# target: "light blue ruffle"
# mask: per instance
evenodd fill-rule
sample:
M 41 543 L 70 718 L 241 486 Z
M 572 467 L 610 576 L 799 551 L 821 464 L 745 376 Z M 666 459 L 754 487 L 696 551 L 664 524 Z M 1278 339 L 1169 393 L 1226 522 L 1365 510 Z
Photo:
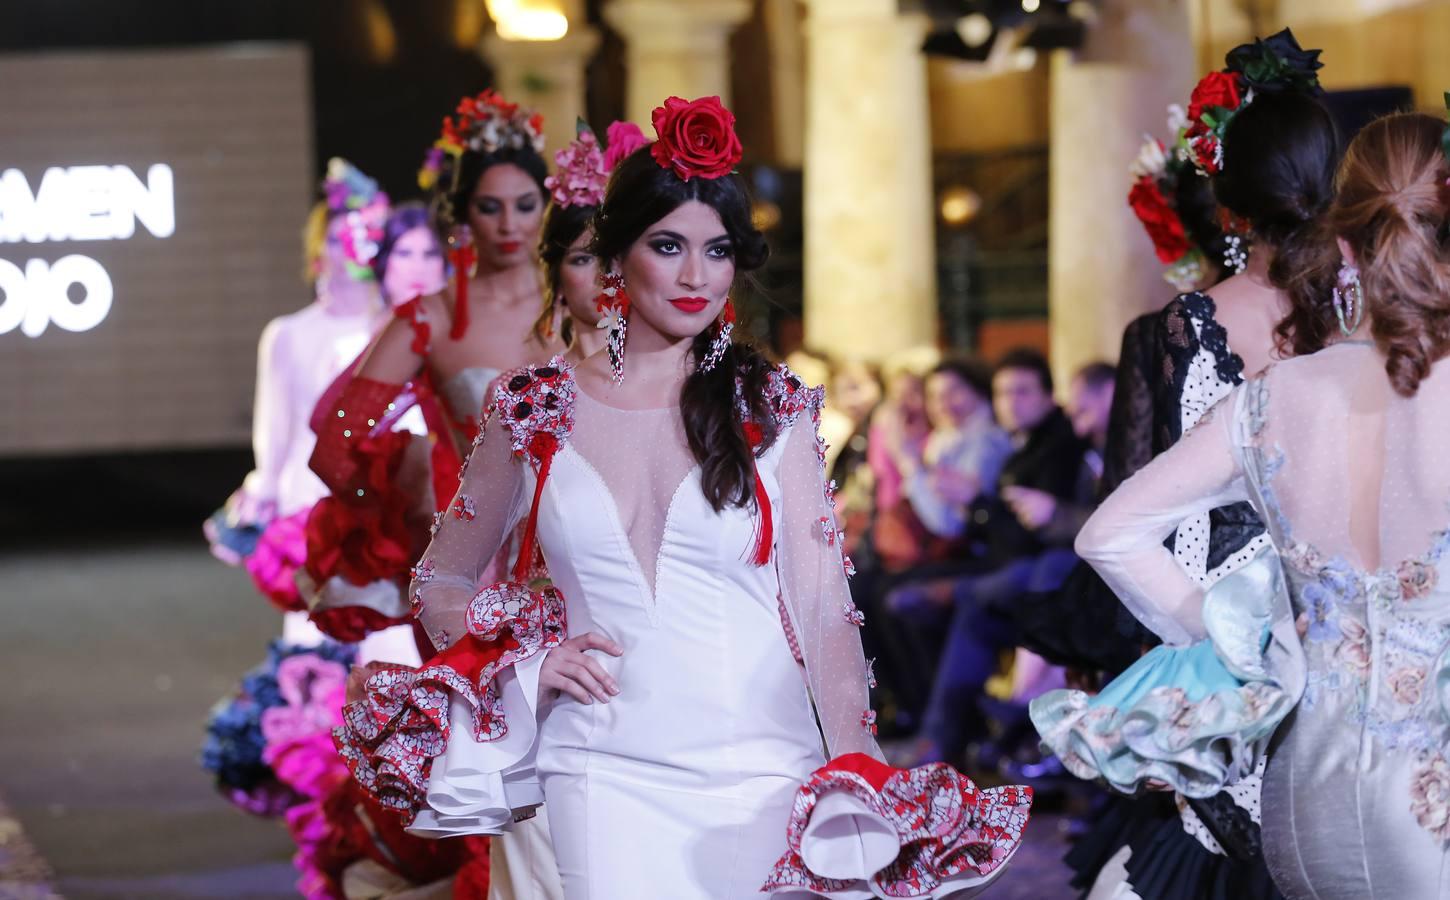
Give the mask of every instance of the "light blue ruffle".
M 1189 797 L 1209 797 L 1255 770 L 1269 740 L 1300 696 L 1304 679 L 1302 653 L 1293 624 L 1277 552 L 1266 546 L 1248 563 L 1210 588 L 1205 597 L 1203 616 L 1208 638 L 1188 647 L 1156 647 L 1095 695 L 1069 690 L 1052 691 L 1032 701 L 1029 712 L 1044 744 L 1075 776 L 1103 780 L 1119 791 L 1133 794 L 1149 780 L 1161 782 Z

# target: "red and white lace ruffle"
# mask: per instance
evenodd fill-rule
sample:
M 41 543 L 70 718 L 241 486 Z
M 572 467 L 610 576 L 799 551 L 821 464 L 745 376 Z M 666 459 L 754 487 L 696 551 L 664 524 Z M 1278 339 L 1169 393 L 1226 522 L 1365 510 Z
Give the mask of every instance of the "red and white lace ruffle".
M 1030 814 L 1032 789 L 1016 785 L 982 790 L 950 766 L 938 763 L 909 770 L 895 769 L 861 753 L 838 757 L 814 773 L 798 793 L 787 833 L 788 850 L 775 866 L 761 891 L 773 896 L 800 896 L 802 891 L 831 898 L 962 898 L 978 892 L 999 875 L 1020 845 Z
M 472 712 L 470 733 L 477 742 L 497 741 L 509 732 L 496 680 L 501 672 L 560 644 L 567 633 L 563 599 L 552 587 L 535 593 L 517 582 L 502 582 L 483 589 L 471 600 L 467 615 L 469 634 L 425 663 L 419 670 L 390 666 L 368 680 L 366 700 L 350 704 L 344 709 L 344 725 L 333 734 L 339 750 L 359 784 L 383 805 L 401 812 L 410 820 L 424 805 L 433 760 L 446 750 L 452 727 L 450 704 L 454 695 L 465 701 Z

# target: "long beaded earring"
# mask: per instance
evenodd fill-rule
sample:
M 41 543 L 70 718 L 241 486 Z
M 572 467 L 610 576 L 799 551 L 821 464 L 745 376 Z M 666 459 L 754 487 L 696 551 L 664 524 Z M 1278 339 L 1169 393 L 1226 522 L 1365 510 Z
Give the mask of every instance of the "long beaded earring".
M 1345 260 L 1338 271 L 1337 281 L 1332 293 L 1333 303 L 1341 332 L 1347 336 L 1352 335 L 1359 327 L 1363 319 L 1364 312 L 1363 291 L 1358 268 Z
M 606 349 L 611 366 L 613 381 L 622 385 L 625 344 L 627 333 L 627 324 L 630 302 L 622 275 L 612 271 L 601 275 L 602 290 L 596 301 L 596 308 L 602 315 L 596 327 L 608 329 L 606 340 Z
M 706 354 L 702 360 L 699 367 L 701 371 L 710 372 L 717 366 L 730 345 L 731 337 L 736 321 L 736 314 L 732 299 L 727 299 L 725 306 L 715 324 L 716 333 Z
M 1248 255 L 1247 249 L 1244 245 L 1244 240 L 1240 235 L 1230 234 L 1225 237 L 1224 261 L 1227 268 L 1231 269 L 1236 274 L 1241 274 L 1246 268 Z

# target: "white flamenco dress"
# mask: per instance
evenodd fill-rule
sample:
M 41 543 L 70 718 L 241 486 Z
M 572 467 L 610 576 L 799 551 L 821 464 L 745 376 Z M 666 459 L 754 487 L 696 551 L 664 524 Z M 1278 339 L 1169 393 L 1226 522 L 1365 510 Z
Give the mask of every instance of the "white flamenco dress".
M 784 369 L 773 374 L 769 396 L 779 436 L 757 455 L 758 491 L 769 497 L 771 526 L 759 523 L 752 507 L 710 507 L 677 409 L 618 410 L 578 391 L 567 366 L 558 358 L 550 364 L 502 376 L 491 422 L 471 455 L 454 508 L 471 512 L 447 516 L 415 572 L 413 589 L 421 620 L 442 652 L 418 671 L 395 669 L 373 676 L 367 702 L 352 705 L 338 741 L 358 780 L 387 804 L 414 815 L 413 830 L 428 834 L 499 833 L 544 802 L 567 900 L 680 900 L 758 896 L 903 897 L 968 896 L 996 877 L 1019 845 L 1030 807 L 1030 790 L 1013 787 L 982 791 L 945 765 L 900 772 L 881 763 L 854 609 L 821 465 L 821 446 L 812 426 L 822 398 Z M 592 630 L 619 643 L 622 657 L 597 656 L 621 689 L 609 703 L 584 704 L 564 695 L 539 703 L 538 673 L 550 647 Z M 481 584 L 485 569 L 507 536 L 530 512 L 554 587 L 537 593 L 518 581 Z M 771 564 L 752 561 L 758 526 L 773 528 Z

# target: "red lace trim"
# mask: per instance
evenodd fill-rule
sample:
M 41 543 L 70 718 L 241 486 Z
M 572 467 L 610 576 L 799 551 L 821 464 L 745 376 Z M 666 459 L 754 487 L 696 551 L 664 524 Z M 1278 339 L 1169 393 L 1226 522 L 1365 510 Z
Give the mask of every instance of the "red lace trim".
M 800 888 L 820 893 L 860 890 L 887 897 L 912 897 L 927 894 L 951 878 L 965 874 L 985 877 L 1000 868 L 1020 844 L 1029 818 L 1033 790 L 1018 785 L 980 790 L 969 778 L 941 763 L 905 770 L 895 769 L 861 753 L 838 757 L 814 773 L 798 793 L 787 831 L 788 851 L 778 860 L 762 890 L 770 891 Z M 900 838 L 900 852 L 893 862 L 867 879 L 826 879 L 809 870 L 802 860 L 802 838 L 816 804 L 826 793 L 839 790 L 854 795 L 876 815 L 891 823 Z
M 467 615 L 470 634 L 429 660 L 420 670 L 392 666 L 377 673 L 367 683 L 367 698 L 344 708 L 344 725 L 333 733 L 339 752 L 360 786 L 385 806 L 398 811 L 411 821 L 423 804 L 433 761 L 446 748 L 453 724 L 450 720 L 450 693 L 462 697 L 472 709 L 472 735 L 484 743 L 502 738 L 508 730 L 496 679 L 499 672 L 562 643 L 568 630 L 562 597 L 552 588 L 533 593 L 519 583 L 501 583 L 482 590 L 470 603 Z

